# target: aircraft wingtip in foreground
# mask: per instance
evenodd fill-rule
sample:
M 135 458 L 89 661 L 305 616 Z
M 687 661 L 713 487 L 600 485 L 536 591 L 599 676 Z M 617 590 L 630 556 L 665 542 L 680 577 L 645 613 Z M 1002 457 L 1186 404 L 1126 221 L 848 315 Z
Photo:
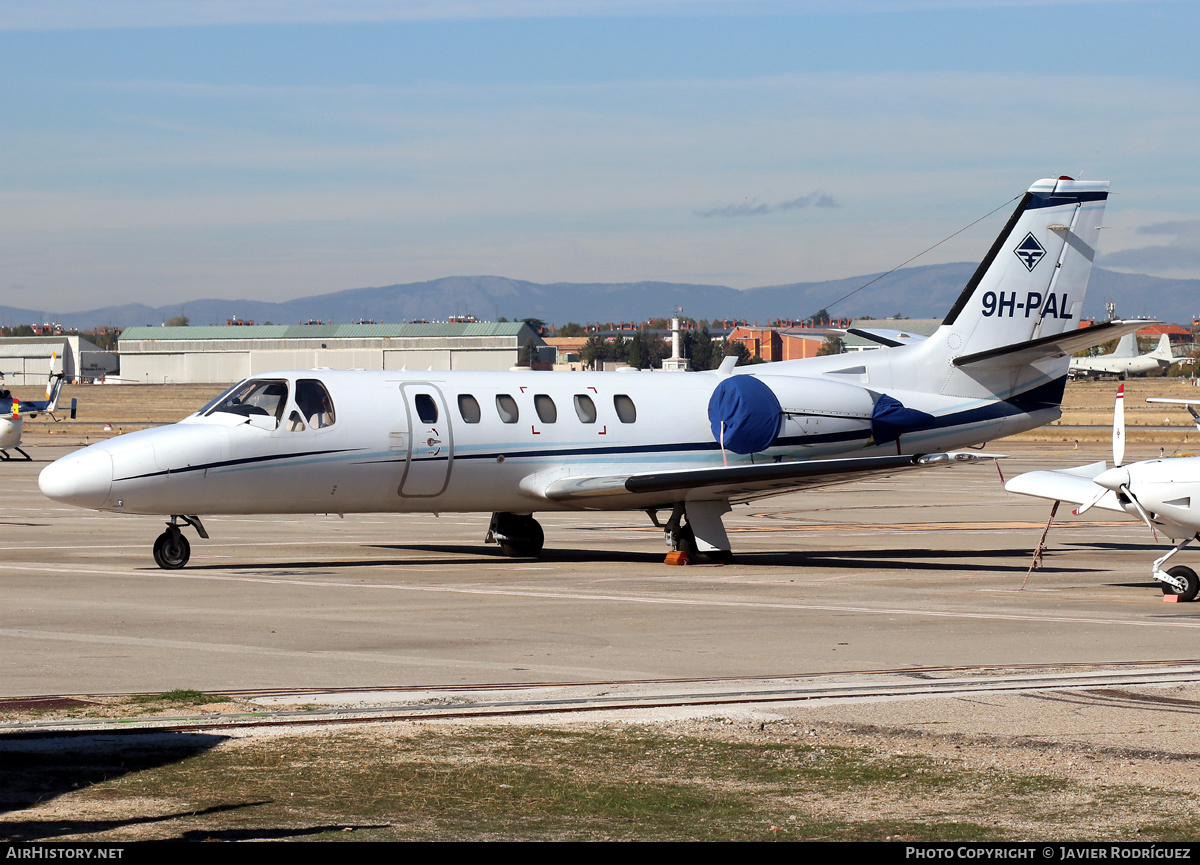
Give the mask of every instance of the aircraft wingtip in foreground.
M 1118 387 L 1114 409 L 1113 434 L 1113 464 L 1111 468 L 1103 461 L 1072 468 L 1029 472 L 1012 478 L 1004 487 L 1009 491 L 1057 502 L 1065 501 L 1078 505 L 1071 513 L 1080 515 L 1093 508 L 1122 513 L 1140 519 L 1152 530 L 1158 530 L 1177 542 L 1171 551 L 1153 562 L 1151 576 L 1161 584 L 1163 593 L 1181 602 L 1193 601 L 1200 592 L 1200 576 L 1187 566 L 1163 567 L 1174 555 L 1200 536 L 1200 512 L 1192 510 L 1193 499 L 1200 505 L 1200 457 L 1159 458 L 1124 464 L 1125 434 L 1124 407 L 1124 384 Z M 1200 414 L 1192 407 L 1200 404 L 1200 399 L 1148 398 L 1147 402 L 1186 405 L 1200 431 Z
M 1063 177 L 1040 180 L 1030 187 L 937 332 L 928 339 L 852 356 L 830 356 L 703 373 L 291 371 L 254 375 L 176 425 L 124 435 L 83 449 L 48 466 L 38 479 L 44 494 L 57 501 L 105 511 L 169 516 L 168 528 L 154 543 L 155 560 L 164 568 L 183 567 L 190 550 L 181 528 L 189 524 L 207 537 L 199 514 L 492 512 L 487 538 L 509 555 L 538 555 L 544 535 L 533 513 L 552 510 L 642 510 L 664 531 L 668 545 L 696 561 L 728 559 L 731 549 L 721 518 L 735 503 L 907 470 L 977 461 L 988 456 L 954 452 L 1058 419 L 1071 353 L 1131 332 L 1142 323 L 1112 322 L 1077 330 L 1109 184 Z

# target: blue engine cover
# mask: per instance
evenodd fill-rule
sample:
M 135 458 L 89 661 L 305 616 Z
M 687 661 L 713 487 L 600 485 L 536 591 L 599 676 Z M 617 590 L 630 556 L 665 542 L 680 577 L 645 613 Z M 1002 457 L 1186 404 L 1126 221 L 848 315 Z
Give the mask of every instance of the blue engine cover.
M 927 413 L 905 407 L 900 401 L 887 395 L 881 395 L 877 401 L 871 420 L 872 435 L 877 445 L 898 440 L 901 435 L 912 431 L 933 429 L 936 425 L 936 418 Z
M 749 454 L 766 450 L 775 439 L 780 426 L 782 409 L 776 396 L 769 386 L 751 375 L 735 375 L 724 379 L 715 389 L 709 401 L 708 414 L 714 439 L 720 442 L 722 438 L 722 422 L 724 426 L 724 447 L 734 453 Z

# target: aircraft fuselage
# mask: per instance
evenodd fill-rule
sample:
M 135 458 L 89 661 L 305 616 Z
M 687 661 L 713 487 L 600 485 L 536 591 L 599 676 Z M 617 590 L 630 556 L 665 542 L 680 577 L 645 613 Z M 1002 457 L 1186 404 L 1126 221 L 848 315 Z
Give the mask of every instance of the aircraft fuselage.
M 575 475 L 598 476 L 846 456 L 928 452 L 973 444 L 1039 426 L 1059 416 L 1057 405 L 1034 410 L 1001 400 L 974 400 L 890 391 L 913 408 L 943 416 L 940 427 L 904 434 L 882 446 L 872 442 L 872 393 L 866 388 L 820 377 L 796 377 L 790 364 L 767 364 L 753 369 L 779 393 L 785 416 L 775 443 L 763 452 L 746 455 L 723 451 L 706 411 L 712 391 L 724 377 L 715 373 L 609 372 L 605 373 L 289 371 L 259 375 L 249 381 L 278 383 L 288 394 L 272 413 L 250 417 L 218 410 L 201 411 L 174 425 L 129 434 L 92 445 L 53 464 L 42 476 L 42 487 L 52 498 L 89 508 L 139 514 L 206 514 L 500 511 L 519 513 L 567 509 L 631 509 L 666 505 L 680 497 L 659 494 L 548 498 L 546 487 Z M 296 403 L 300 382 L 320 381 L 332 401 L 333 421 L 319 427 Z M 787 365 L 789 375 L 770 374 Z

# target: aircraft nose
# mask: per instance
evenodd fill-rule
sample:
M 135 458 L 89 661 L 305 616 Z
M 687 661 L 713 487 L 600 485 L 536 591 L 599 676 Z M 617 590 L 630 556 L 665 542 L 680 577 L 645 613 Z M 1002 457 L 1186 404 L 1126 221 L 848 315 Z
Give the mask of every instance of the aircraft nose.
M 42 470 L 39 476 L 39 486 L 44 495 L 55 501 L 87 508 L 99 509 L 105 504 L 111 488 L 113 475 L 112 458 L 107 450 L 86 448 L 81 451 L 59 459 Z

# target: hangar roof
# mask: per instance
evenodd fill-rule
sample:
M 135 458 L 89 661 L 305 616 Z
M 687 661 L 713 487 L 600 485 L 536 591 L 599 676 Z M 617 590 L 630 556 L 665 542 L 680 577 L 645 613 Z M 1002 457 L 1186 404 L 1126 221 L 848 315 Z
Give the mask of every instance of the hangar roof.
M 313 325 L 256 325 L 167 327 L 139 326 L 126 328 L 121 334 L 120 341 L 242 339 L 351 339 L 374 338 L 421 338 L 489 336 L 517 336 L 529 325 L 519 322 L 506 322 L 379 324 Z

